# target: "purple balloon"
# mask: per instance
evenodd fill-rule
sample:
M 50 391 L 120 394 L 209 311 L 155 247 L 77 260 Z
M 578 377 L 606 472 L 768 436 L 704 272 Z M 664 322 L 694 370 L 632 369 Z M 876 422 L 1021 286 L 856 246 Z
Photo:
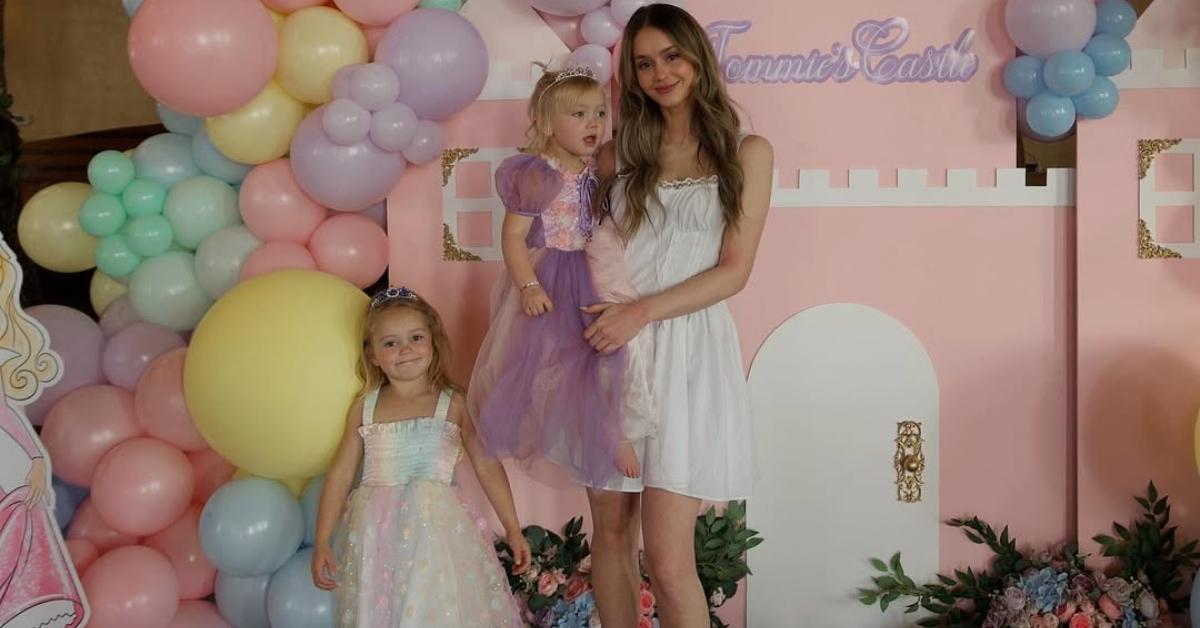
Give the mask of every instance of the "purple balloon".
M 166 352 L 187 345 L 181 335 L 166 327 L 146 322 L 136 322 L 125 327 L 110 339 L 104 349 L 102 360 L 104 374 L 110 383 L 133 391 L 143 372 L 154 359 Z
M 297 129 L 292 139 L 290 154 L 290 163 L 294 177 L 302 190 L 319 204 L 341 211 L 357 211 L 383 199 L 399 180 L 404 168 L 404 158 L 400 153 L 384 151 L 368 140 L 347 146 L 340 146 L 330 141 L 321 128 L 323 105 L 307 115 Z
M 622 33 L 621 26 L 617 24 L 614 16 L 609 7 L 602 7 L 585 15 L 581 21 L 581 31 L 585 40 L 590 44 L 598 45 L 610 49 L 620 38 Z
M 1008 33 L 1015 45 L 1023 52 L 1043 59 L 1056 52 L 1082 49 L 1092 36 L 1097 23 L 1097 12 L 1094 0 L 1007 0 L 1005 11 L 1005 21 Z
M 128 294 L 124 294 L 108 305 L 100 318 L 100 327 L 106 337 L 111 337 L 129 324 L 143 320 L 133 306 Z
M 361 142 L 366 139 L 370 129 L 371 113 L 354 101 L 347 99 L 335 99 L 323 107 L 323 111 L 321 120 L 323 129 L 333 143 L 344 146 Z
M 410 144 L 404 149 L 403 154 L 406 159 L 416 165 L 421 165 L 429 163 L 440 156 L 444 145 L 444 137 L 441 127 L 438 123 L 426 120 L 422 120 L 418 122 L 414 136 Z
M 457 113 L 475 101 L 483 89 L 488 73 L 488 53 L 483 38 L 475 27 L 458 13 L 444 10 L 418 8 L 402 15 L 387 28 L 376 49 L 375 60 L 389 65 L 399 77 L 399 100 L 407 104 L 422 119 L 442 120 Z
M 395 103 L 390 106 L 372 114 L 370 124 L 370 140 L 384 150 L 395 152 L 404 150 L 412 141 L 419 122 L 415 113 L 406 105 L 402 103 Z
M 26 313 L 42 324 L 49 336 L 49 348 L 59 355 L 62 365 L 62 375 L 54 385 L 44 388 L 39 398 L 25 407 L 27 416 L 33 425 L 41 425 L 53 404 L 70 392 L 80 387 L 104 382 L 101 367 L 101 356 L 104 343 L 104 334 L 94 320 L 82 312 L 65 306 L 48 304 L 34 306 L 26 309 Z
M 607 4 L 609 0 L 529 0 L 530 5 L 543 12 L 555 15 L 568 17 L 586 14 Z
M 612 0 L 610 8 L 615 21 L 623 28 L 628 22 L 634 12 L 639 8 L 649 3 L 649 0 Z
M 387 65 L 380 63 L 371 63 L 356 67 L 351 75 L 350 82 L 351 98 L 361 106 L 370 111 L 377 111 L 394 103 L 399 95 L 399 80 L 394 71 Z
M 574 50 L 568 58 L 567 66 L 585 66 L 590 67 L 601 86 L 606 84 L 612 79 L 612 58 L 610 50 L 595 44 L 586 44 Z

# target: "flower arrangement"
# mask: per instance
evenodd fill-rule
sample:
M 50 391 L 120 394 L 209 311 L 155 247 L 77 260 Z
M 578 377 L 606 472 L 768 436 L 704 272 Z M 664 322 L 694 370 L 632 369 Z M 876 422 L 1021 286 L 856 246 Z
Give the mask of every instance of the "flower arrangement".
M 502 540 L 496 540 L 496 550 L 509 579 L 509 584 L 522 607 L 524 618 L 533 628 L 599 628 L 600 624 L 590 580 L 591 566 L 590 548 L 582 529 L 582 518 L 574 517 L 563 526 L 561 535 L 540 526 L 527 526 L 523 532 L 531 547 L 531 565 L 524 574 L 514 574 L 511 548 Z M 745 528 L 745 502 L 731 502 L 720 516 L 712 507 L 696 518 L 695 543 L 698 573 L 710 608 L 710 625 L 715 628 L 727 628 L 716 615 L 714 611 L 737 593 L 737 582 L 750 573 L 744 558 L 745 552 L 763 542 L 758 532 Z M 657 628 L 658 622 L 648 574 L 643 565 L 641 589 L 639 593 L 639 628 Z
M 905 612 L 929 611 L 934 614 L 917 622 L 918 626 L 958 628 L 1130 628 L 1172 628 L 1176 625 L 1169 613 L 1184 609 L 1186 598 L 1182 595 L 1183 573 L 1193 571 L 1200 557 L 1195 540 L 1176 548 L 1176 527 L 1169 525 L 1170 507 L 1165 496 L 1160 499 L 1152 482 L 1145 497 L 1135 498 L 1145 511 L 1131 529 L 1114 522 L 1115 538 L 1103 534 L 1094 537 L 1106 556 L 1119 558 L 1119 569 L 1108 574 L 1089 569 L 1074 543 L 1065 543 L 1049 551 L 1034 553 L 1020 551 L 1006 526 L 999 534 L 988 524 L 975 517 L 949 520 L 948 525 L 962 529 L 971 542 L 987 545 L 996 554 L 989 571 L 955 570 L 954 577 L 938 574 L 935 583 L 919 585 L 904 573 L 899 552 L 887 562 L 872 558 L 872 564 L 881 574 L 873 578 L 874 587 L 860 589 L 860 602 L 885 610 L 898 599 L 912 599 Z

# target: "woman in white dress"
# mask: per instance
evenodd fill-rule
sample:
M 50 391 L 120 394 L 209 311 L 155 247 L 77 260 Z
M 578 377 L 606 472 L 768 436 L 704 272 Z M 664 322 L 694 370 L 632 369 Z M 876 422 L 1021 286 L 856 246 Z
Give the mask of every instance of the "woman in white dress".
M 742 290 L 750 274 L 768 209 L 773 167 L 772 146 L 762 137 L 740 133 L 738 117 L 721 81 L 715 54 L 702 28 L 687 12 L 669 4 L 650 4 L 635 12 L 626 26 L 619 65 L 621 87 L 619 127 L 615 141 L 601 149 L 598 166 L 605 183 L 599 192 L 610 203 L 612 218 L 604 220 L 594 238 L 596 247 L 625 243 L 625 260 L 639 299 L 629 303 L 599 304 L 587 309 L 599 316 L 584 334 L 596 351 L 614 351 L 640 333 L 651 334 L 654 351 L 653 383 L 659 415 L 658 432 L 641 443 L 642 478 L 623 478 L 588 491 L 594 526 L 592 577 L 603 624 L 608 628 L 637 627 L 638 572 L 636 558 L 639 518 L 641 523 L 648 566 L 663 628 L 702 628 L 709 625 L 707 606 L 697 574 L 693 546 L 694 522 L 702 502 L 749 498 L 755 468 L 748 395 L 737 334 L 725 300 Z

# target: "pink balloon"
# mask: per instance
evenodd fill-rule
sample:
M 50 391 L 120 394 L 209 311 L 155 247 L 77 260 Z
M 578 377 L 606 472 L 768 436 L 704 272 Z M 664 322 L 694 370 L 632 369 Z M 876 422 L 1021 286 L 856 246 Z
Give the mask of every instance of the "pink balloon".
M 195 485 L 193 493 L 193 502 L 201 505 L 205 504 L 211 495 L 221 486 L 229 481 L 236 470 L 234 466 L 210 448 L 201 451 L 188 453 L 187 455 L 193 467 L 193 474 L 195 481 Z
M 611 0 L 610 8 L 616 23 L 623 28 L 637 9 L 649 3 L 649 0 Z
M 141 434 L 141 428 L 136 418 L 132 393 L 119 387 L 107 385 L 93 385 L 77 389 L 60 400 L 50 410 L 41 433 L 42 441 L 52 462 L 54 474 L 70 484 L 83 487 L 90 486 L 95 467 L 104 454 L 118 444 Z
M 127 326 L 109 339 L 102 357 L 103 372 L 110 383 L 120 386 L 133 391 L 144 371 L 154 359 L 170 350 L 187 345 L 182 336 L 167 327 L 147 322 L 136 322 Z
M 357 214 L 342 214 L 331 217 L 316 230 L 309 245 L 319 270 L 338 276 L 364 289 L 379 279 L 387 269 L 388 259 L 388 241 L 383 229 L 369 219 Z
M 529 4 L 539 11 L 561 16 L 577 16 L 585 14 L 607 4 L 609 0 L 529 0 Z
M 99 555 L 99 551 L 95 544 L 86 539 L 78 538 L 74 539 L 65 539 L 65 545 L 74 566 L 77 575 L 82 576 Z
M 91 499 L 87 497 L 78 507 L 72 520 L 67 529 L 66 540 L 86 540 L 95 546 L 98 552 L 102 554 L 115 548 L 134 545 L 140 542 L 140 537 L 123 534 L 115 530 L 101 518 Z
M 242 184 L 239 199 L 242 218 L 250 232 L 263 241 L 286 241 L 306 243 L 314 230 L 326 218 L 328 211 L 305 194 L 298 186 L 293 176 L 289 159 L 282 158 L 258 166 L 249 172 Z
M 622 35 L 622 27 L 616 23 L 616 19 L 609 7 L 605 6 L 588 13 L 582 19 L 580 28 L 585 40 L 589 43 L 599 45 L 606 48 L 611 48 Z
M 204 554 L 199 537 L 199 519 L 202 506 L 193 504 L 170 526 L 158 533 L 145 539 L 144 544 L 160 551 L 170 560 L 175 570 L 179 584 L 180 598 L 186 600 L 196 600 L 212 594 L 216 575 L 216 569 Z
M 132 19 L 128 35 L 128 52 L 131 66 L 138 81 L 151 96 L 174 111 L 194 116 L 214 116 L 230 112 L 252 100 L 267 84 L 275 70 L 278 50 L 278 38 L 274 23 L 266 9 L 256 0 L 145 0 Z
M 240 274 L 241 281 L 245 281 L 253 277 L 278 270 L 289 269 L 316 269 L 316 263 L 306 247 L 294 242 L 277 241 L 273 242 L 265 242 L 251 253 L 244 262 Z
M 135 411 L 140 424 L 148 435 L 158 438 L 177 447 L 186 452 L 206 449 L 208 445 L 197 429 L 185 403 L 183 388 L 183 368 L 187 347 L 181 347 L 162 354 L 151 363 L 138 382 L 135 392 Z
M 1014 44 L 1023 52 L 1044 59 L 1056 52 L 1071 50 L 1080 50 L 1089 42 L 1097 23 L 1095 0 L 1007 0 L 1005 11 L 1005 22 L 1008 33 Z
M 106 337 L 110 337 L 128 325 L 142 320 L 130 300 L 127 294 L 123 294 L 111 303 L 100 317 L 100 327 Z
M 594 44 L 586 44 L 574 50 L 568 58 L 567 65 L 572 66 L 586 66 L 592 69 L 598 82 L 602 85 L 608 84 L 612 77 L 612 54 L 607 48 Z
M 300 188 L 317 202 L 332 209 L 343 211 L 358 211 L 385 198 L 398 181 L 405 168 L 404 157 L 398 153 L 383 150 L 368 140 L 345 146 L 334 143 L 322 129 L 322 119 L 325 109 L 323 105 L 310 113 L 301 121 L 291 141 L 290 164 L 296 181 Z
M 96 560 L 81 581 L 91 608 L 90 628 L 161 628 L 167 625 L 176 614 L 179 604 L 178 585 L 170 561 L 158 551 L 144 546 L 132 546 L 115 549 Z
M 50 348 L 58 354 L 62 363 L 62 375 L 58 382 L 42 391 L 41 396 L 33 403 L 25 407 L 26 415 L 33 425 L 41 425 L 50 409 L 56 402 L 70 392 L 83 386 L 104 383 L 100 365 L 100 357 L 104 342 L 104 335 L 99 325 L 88 315 L 69 307 L 48 304 L 29 307 L 25 311 L 43 325 L 49 335 Z
M 176 615 L 167 628 L 231 628 L 229 623 L 221 616 L 215 604 L 207 601 L 185 599 L 181 601 Z
M 582 14 L 568 17 L 560 16 L 549 13 L 538 11 L 543 20 L 569 49 L 573 50 L 586 43 L 581 30 Z
M 194 481 L 192 467 L 186 456 L 175 447 L 154 438 L 141 437 L 126 441 L 110 450 L 97 465 L 93 480 L 91 498 L 102 518 L 117 531 L 132 535 L 149 535 L 163 530 L 181 515 L 191 502 Z
M 337 7 L 345 14 L 359 23 L 378 26 L 386 26 L 401 15 L 418 6 L 419 0 L 334 0 Z
M 369 58 L 374 58 L 376 49 L 380 40 L 386 32 L 387 26 L 375 26 L 363 24 L 361 26 L 367 42 Z
M 315 6 L 319 6 L 325 4 L 325 0 L 262 0 L 264 5 L 281 13 L 290 13 L 300 9 Z

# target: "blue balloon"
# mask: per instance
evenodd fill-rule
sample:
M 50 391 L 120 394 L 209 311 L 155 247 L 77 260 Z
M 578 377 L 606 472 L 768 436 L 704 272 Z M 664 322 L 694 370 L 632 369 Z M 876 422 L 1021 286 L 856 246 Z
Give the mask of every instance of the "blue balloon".
M 156 112 L 163 125 L 171 132 L 186 135 L 193 135 L 202 128 L 204 123 L 202 119 L 175 112 L 161 103 L 156 103 Z
M 1079 116 L 1090 118 L 1102 118 L 1112 114 L 1119 102 L 1119 90 L 1112 80 L 1103 76 L 1097 76 L 1092 85 L 1082 93 L 1073 97 L 1072 100 Z
M 143 2 L 143 0 L 122 0 L 122 4 L 125 12 L 129 18 L 132 18 Z
M 1103 33 L 1116 35 L 1122 37 L 1128 36 L 1134 29 L 1137 18 L 1136 10 L 1125 0 L 1102 0 L 1096 5 L 1097 23 L 1095 29 L 1095 33 Z
M 78 487 L 60 480 L 57 476 L 52 476 L 52 485 L 54 496 L 54 506 L 56 522 L 60 529 L 65 529 L 71 521 L 78 506 L 90 493 L 89 489 L 82 487 Z
M 1076 112 L 1073 102 L 1070 98 L 1057 95 L 1047 91 L 1043 91 L 1029 100 L 1025 109 L 1025 116 L 1026 122 L 1032 131 L 1046 138 L 1058 138 L 1066 134 L 1075 122 Z
M 271 578 L 270 574 L 247 577 L 236 577 L 223 572 L 217 572 L 214 589 L 216 603 L 221 615 L 235 628 L 271 628 L 267 612 L 267 593 Z
M 320 495 L 326 477 L 322 475 L 313 478 L 308 482 L 301 496 L 300 502 L 302 507 L 305 524 L 305 534 L 303 546 L 309 547 L 314 545 Z
M 156 181 L 169 188 L 179 181 L 202 174 L 192 158 L 191 145 L 191 136 L 174 133 L 164 133 L 147 138 L 136 149 L 133 157 L 137 177 Z
M 286 626 L 290 628 L 333 628 L 335 623 L 336 599 L 333 592 L 317 588 L 313 582 L 310 568 L 313 550 L 309 548 L 299 551 L 281 568 L 272 576 L 267 595 L 268 616 L 272 626 Z
M 238 184 L 242 181 L 253 166 L 234 161 L 225 156 L 214 146 L 209 138 L 205 129 L 202 127 L 193 135 L 191 148 L 193 160 L 199 168 L 204 173 L 231 184 Z
M 1083 92 L 1092 82 L 1096 74 L 1094 63 L 1088 55 L 1081 51 L 1062 51 L 1053 54 L 1046 61 L 1043 67 L 1043 79 L 1048 89 L 1061 96 L 1072 96 Z
M 1090 40 L 1083 50 L 1093 60 L 1096 74 L 1102 76 L 1114 76 L 1129 68 L 1131 59 L 1131 49 L 1126 40 L 1116 34 L 1098 33 Z
M 1003 70 L 1003 81 L 1008 92 L 1018 98 L 1030 98 L 1045 88 L 1042 77 L 1042 61 L 1036 57 L 1029 55 L 1021 55 L 1008 62 Z
M 280 568 L 295 552 L 304 537 L 304 523 L 300 505 L 280 482 L 264 478 L 250 477 L 231 482 L 221 487 L 210 497 L 201 514 L 199 528 L 201 544 L 209 560 L 221 571 L 237 576 L 252 576 L 268 574 Z

